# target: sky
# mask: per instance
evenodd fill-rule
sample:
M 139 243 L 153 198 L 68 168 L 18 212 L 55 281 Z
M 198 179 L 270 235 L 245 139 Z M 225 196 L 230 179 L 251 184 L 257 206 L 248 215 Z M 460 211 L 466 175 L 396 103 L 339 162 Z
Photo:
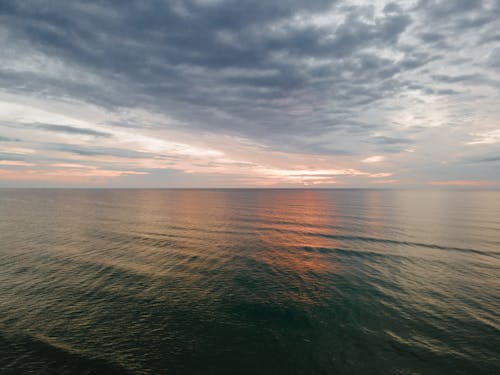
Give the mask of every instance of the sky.
M 500 187 L 500 0 L 327 1 L 323 0 L 263 0 L 49 1 L 1 0 L 0 5 L 0 187 L 371 187 Z

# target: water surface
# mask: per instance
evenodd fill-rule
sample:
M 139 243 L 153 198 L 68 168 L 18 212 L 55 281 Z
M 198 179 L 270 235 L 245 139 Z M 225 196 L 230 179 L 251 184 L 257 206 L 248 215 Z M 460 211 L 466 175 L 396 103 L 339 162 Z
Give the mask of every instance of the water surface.
M 5 374 L 365 374 L 500 374 L 500 191 L 257 190 L 0 190 L 0 373 Z

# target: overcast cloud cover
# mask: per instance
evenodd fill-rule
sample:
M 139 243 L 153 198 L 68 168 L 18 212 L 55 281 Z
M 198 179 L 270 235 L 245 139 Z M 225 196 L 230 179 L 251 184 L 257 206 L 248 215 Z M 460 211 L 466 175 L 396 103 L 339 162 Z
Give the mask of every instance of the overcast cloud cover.
M 100 186 L 139 187 L 327 186 L 350 187 L 425 186 L 500 186 L 500 0 L 332 1 L 321 0 L 253 1 L 248 0 L 126 1 L 0 1 L 0 186 Z

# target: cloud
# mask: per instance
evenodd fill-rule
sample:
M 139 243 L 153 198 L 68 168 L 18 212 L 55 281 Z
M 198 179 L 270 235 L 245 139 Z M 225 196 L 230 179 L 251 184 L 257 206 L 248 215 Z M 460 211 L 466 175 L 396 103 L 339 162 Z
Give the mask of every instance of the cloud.
M 64 133 L 71 134 L 83 135 L 87 135 L 97 137 L 111 137 L 112 134 L 100 131 L 84 128 L 82 128 L 66 125 L 44 124 L 38 123 L 33 124 L 26 124 L 23 126 L 29 126 L 48 131 Z
M 307 101 L 319 101 L 323 94 L 336 95 L 323 84 L 330 82 L 344 87 L 337 96 L 340 103 L 350 99 L 361 104 L 370 102 L 380 97 L 376 90 L 350 85 L 345 73 L 358 76 L 362 73 L 369 84 L 382 75 L 393 74 L 385 68 L 394 64 L 394 72 L 399 69 L 394 62 L 361 51 L 365 48 L 395 42 L 411 21 L 402 12 L 374 17 L 368 22 L 363 21 L 370 13 L 369 7 L 338 8 L 331 1 L 285 2 L 258 5 L 250 1 L 222 1 L 211 5 L 192 2 L 152 3 L 146 6 L 134 1 L 128 8 L 91 4 L 87 6 L 62 3 L 60 8 L 50 7 L 36 10 L 18 2 L 9 2 L 4 7 L 4 20 L 9 32 L 7 42 L 21 41 L 36 56 L 43 56 L 44 70 L 55 70 L 54 74 L 41 74 L 40 70 L 26 72 L 20 68 L 3 71 L 3 77 L 14 89 L 26 92 L 30 87 L 17 87 L 22 75 L 29 73 L 33 91 L 45 90 L 50 95 L 68 95 L 105 106 L 130 105 L 136 101 L 159 108 L 196 127 L 227 131 L 255 137 L 279 136 L 287 129 L 298 135 L 306 131 L 299 123 L 303 117 L 291 108 L 305 94 Z M 313 23 L 314 16 L 330 10 L 345 17 L 334 29 L 331 25 L 318 26 Z M 323 63 L 305 65 L 302 59 L 326 59 Z M 351 66 L 340 59 L 351 57 L 360 62 Z M 299 26 L 293 20 L 298 17 L 306 21 Z M 51 56 L 57 56 L 64 64 L 52 60 Z M 329 116 L 325 113 L 321 122 L 327 122 Z M 280 107 L 290 114 L 277 113 Z M 82 74 L 86 79 L 76 80 Z M 323 80 L 315 82 L 321 74 Z
M 376 155 L 377 156 L 373 156 L 363 159 L 362 162 L 365 163 L 375 163 L 380 162 L 385 160 L 385 158 L 384 156 Z
M 436 186 L 464 186 L 481 187 L 494 186 L 499 185 L 499 181 L 489 181 L 467 180 L 448 180 L 446 181 L 431 181 L 430 184 Z
M 466 143 L 470 145 L 485 144 L 491 144 L 500 143 L 500 129 L 496 129 L 492 130 L 479 133 L 473 133 L 472 135 L 475 139 L 471 141 L 470 141 Z
M 137 151 L 133 150 L 116 148 L 104 147 L 91 147 L 75 145 L 61 144 L 47 144 L 42 146 L 49 150 L 54 150 L 84 156 L 109 156 L 125 158 L 150 158 L 156 156 L 151 153 Z
M 398 137 L 382 136 L 377 136 L 369 138 L 369 142 L 380 145 L 404 145 L 411 144 L 415 142 L 410 139 Z
M 500 156 L 494 156 L 490 157 L 482 158 L 475 160 L 478 162 L 488 162 L 486 163 L 500 162 Z
M 16 138 L 15 138 L 0 136 L 0 142 L 20 142 L 20 140 Z
M 29 166 L 34 166 L 35 164 L 23 161 L 9 160 L 0 160 L 0 166 L 15 166 L 13 167 L 22 166 L 20 167 Z
M 425 184 L 438 162 L 454 155 L 461 161 L 480 156 L 472 144 L 494 147 L 498 144 L 495 130 L 500 120 L 500 80 L 498 76 L 500 7 L 497 1 L 369 1 L 279 0 L 270 2 L 243 0 L 194 1 L 128 1 L 126 8 L 119 0 L 75 2 L 55 1 L 48 4 L 26 0 L 4 0 L 0 5 L 0 125 L 2 153 L 27 156 L 21 150 L 35 150 L 26 162 L 39 160 L 79 164 L 83 162 L 120 163 L 120 168 L 145 168 L 162 183 L 166 165 L 190 175 L 226 172 L 227 182 L 255 180 L 255 165 L 272 170 L 361 170 L 383 160 L 397 181 L 402 173 L 421 175 L 419 183 Z M 326 184 L 347 181 L 352 175 L 321 176 Z M 479 166 L 476 172 L 486 178 L 490 170 Z M 485 156 L 496 153 L 494 149 L 483 150 Z M 220 159 L 236 161 L 230 167 Z M 444 146 L 432 146 L 439 139 Z M 451 172 L 440 166 L 443 175 Z M 24 108 L 33 108 L 28 116 Z
M 144 172 L 117 170 L 87 169 L 66 169 L 50 170 L 28 169 L 19 170 L 5 169 L 0 169 L 0 177 L 7 180 L 26 181 L 55 180 L 61 182 L 80 182 L 88 181 L 89 179 L 101 181 L 101 182 L 111 178 L 133 175 L 140 175 L 147 174 Z

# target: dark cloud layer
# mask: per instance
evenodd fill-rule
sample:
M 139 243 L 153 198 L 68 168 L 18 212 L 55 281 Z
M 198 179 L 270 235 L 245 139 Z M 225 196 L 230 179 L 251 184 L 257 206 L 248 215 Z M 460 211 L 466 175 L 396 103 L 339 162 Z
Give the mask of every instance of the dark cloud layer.
M 396 7 L 381 16 L 374 16 L 371 7 L 348 7 L 328 1 L 289 2 L 220 1 L 209 3 L 191 1 L 179 2 L 128 2 L 125 8 L 121 2 L 51 3 L 8 1 L 1 4 L 2 23 L 8 27 L 9 39 L 13 44 L 19 41 L 26 47 L 60 59 L 76 69 L 98 76 L 103 86 L 83 81 L 74 82 L 64 77 L 46 77 L 39 71 L 30 79 L 33 91 L 45 89 L 48 95 L 69 95 L 111 106 L 148 105 L 175 115 L 193 126 L 224 129 L 253 136 L 281 134 L 284 130 L 301 133 L 310 126 L 304 124 L 305 117 L 295 113 L 293 107 L 299 104 L 306 105 L 318 113 L 316 120 L 319 129 L 342 126 L 342 119 L 331 115 L 324 107 L 332 101 L 337 109 L 368 104 L 398 90 L 401 83 L 383 81 L 404 69 L 411 69 L 425 63 L 427 57 L 410 53 L 398 63 L 363 50 L 367 47 L 397 45 L 399 35 L 411 24 L 411 18 Z M 335 22 L 335 33 L 330 30 L 332 25 L 297 24 L 292 17 L 305 17 L 326 11 L 337 5 L 345 18 Z M 14 89 L 29 90 L 23 79 L 12 72 L 2 72 L 2 79 Z M 306 66 L 303 59 L 318 59 L 326 62 Z
M 154 155 L 149 153 L 134 151 L 125 149 L 115 148 L 98 147 L 86 146 L 70 145 L 66 144 L 50 144 L 50 143 L 45 146 L 45 149 L 65 152 L 78 155 L 87 156 L 110 156 L 126 158 L 142 158 L 153 157 Z
M 113 136 L 109 133 L 99 131 L 91 130 L 93 129 L 80 128 L 72 126 L 65 125 L 45 124 L 38 123 L 34 124 L 29 124 L 23 125 L 27 127 L 32 127 L 48 131 L 55 132 L 80 135 L 88 135 L 98 137 L 109 137 Z
M 15 138 L 0 136 L 0 142 L 19 142 L 20 140 L 16 138 Z

